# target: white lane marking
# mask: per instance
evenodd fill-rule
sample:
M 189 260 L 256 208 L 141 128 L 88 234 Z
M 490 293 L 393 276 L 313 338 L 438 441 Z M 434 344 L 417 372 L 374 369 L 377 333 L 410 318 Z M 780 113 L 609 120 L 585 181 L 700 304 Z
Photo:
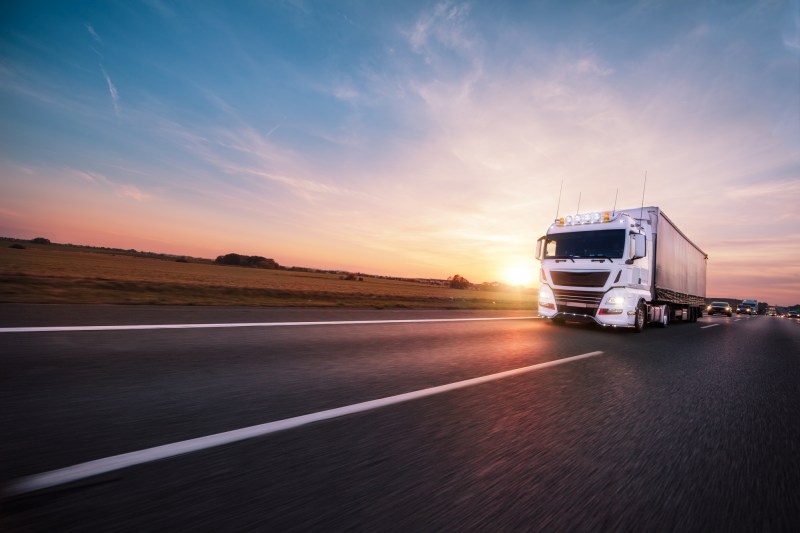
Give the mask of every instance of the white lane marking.
M 705 329 L 718 326 L 721 324 L 712 324 L 710 325 L 701 327 L 700 329 Z
M 87 462 L 47 472 L 20 478 L 10 483 L 6 488 L 6 495 L 15 496 L 71 482 L 133 466 L 261 436 L 321 421 L 367 411 L 426 397 L 567 363 L 603 354 L 601 350 L 565 358 L 425 389 L 290 418 L 150 448 Z
M 374 320 L 348 321 L 285 322 L 235 323 L 185 324 L 120 325 L 100 326 L 55 326 L 33 327 L 16 327 L 0 328 L 0 333 L 56 332 L 85 331 L 147 330 L 170 329 L 234 328 L 249 327 L 303 326 L 332 325 L 384 324 L 405 323 L 454 322 L 483 321 L 518 320 L 538 319 L 538 316 L 522 316 L 518 317 L 459 318 L 443 319 Z
M 741 320 L 740 318 L 736 318 L 738 319 L 734 320 L 734 322 L 737 322 Z

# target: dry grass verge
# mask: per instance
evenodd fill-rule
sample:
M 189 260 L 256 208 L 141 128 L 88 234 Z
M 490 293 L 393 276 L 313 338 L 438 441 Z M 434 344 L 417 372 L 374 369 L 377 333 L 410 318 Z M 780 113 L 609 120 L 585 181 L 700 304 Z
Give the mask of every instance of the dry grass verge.
M 452 289 L 407 281 L 389 280 L 365 276 L 363 282 L 342 280 L 338 275 L 234 267 L 194 262 L 187 263 L 127 254 L 100 253 L 61 245 L 38 245 L 25 243 L 26 249 L 0 248 L 0 302 L 31 303 L 71 303 L 280 306 L 479 309 L 531 309 L 535 307 L 535 294 L 531 291 L 517 291 L 495 292 Z

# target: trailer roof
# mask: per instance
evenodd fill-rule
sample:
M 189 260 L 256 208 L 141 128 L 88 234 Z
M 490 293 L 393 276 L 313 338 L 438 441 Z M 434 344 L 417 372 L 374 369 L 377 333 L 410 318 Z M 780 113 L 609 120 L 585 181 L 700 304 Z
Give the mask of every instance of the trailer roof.
M 656 206 L 645 206 L 647 207 L 622 210 L 619 211 L 625 212 L 638 211 L 640 218 L 645 210 L 654 210 L 670 224 L 684 239 L 708 259 L 708 254 L 706 253 L 697 245 L 683 233 L 680 229 L 666 214 L 663 210 Z

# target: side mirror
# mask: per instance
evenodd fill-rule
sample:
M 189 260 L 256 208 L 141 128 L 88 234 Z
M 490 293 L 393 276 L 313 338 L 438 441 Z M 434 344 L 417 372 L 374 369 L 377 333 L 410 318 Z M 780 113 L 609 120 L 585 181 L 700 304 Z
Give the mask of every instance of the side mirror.
M 542 237 L 537 240 L 535 252 L 535 257 L 536 259 L 541 261 L 542 259 L 543 247 L 543 242 L 545 239 L 545 237 Z
M 632 244 L 631 249 L 631 259 L 637 259 L 642 258 L 646 256 L 646 239 L 645 234 L 633 234 Z

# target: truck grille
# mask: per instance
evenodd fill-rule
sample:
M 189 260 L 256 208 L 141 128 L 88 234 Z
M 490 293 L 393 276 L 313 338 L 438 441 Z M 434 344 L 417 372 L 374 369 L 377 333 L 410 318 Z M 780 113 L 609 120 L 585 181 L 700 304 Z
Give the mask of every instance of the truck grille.
M 599 292 L 579 291 L 571 290 L 553 289 L 557 305 L 558 312 L 593 315 L 595 315 L 599 307 L 604 294 L 605 293 Z
M 603 287 L 606 283 L 610 273 L 609 271 L 551 271 L 552 279 L 555 285 L 581 287 Z

